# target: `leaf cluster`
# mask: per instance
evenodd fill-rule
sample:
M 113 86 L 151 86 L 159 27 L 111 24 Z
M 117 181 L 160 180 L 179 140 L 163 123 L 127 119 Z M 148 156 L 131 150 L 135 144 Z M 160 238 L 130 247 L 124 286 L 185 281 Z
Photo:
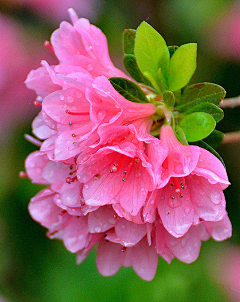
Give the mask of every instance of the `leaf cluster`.
M 142 22 L 137 30 L 131 29 L 126 29 L 123 34 L 123 41 L 124 53 L 123 62 L 126 69 L 132 77 L 139 85 L 125 78 L 111 78 L 109 79 L 115 89 L 128 100 L 133 102 L 146 103 L 151 101 L 157 106 L 156 102 L 151 98 L 147 97 L 140 87 L 144 87 L 161 100 L 160 105 L 171 111 L 174 123 L 172 125 L 180 142 L 184 144 L 196 144 L 206 149 L 221 159 L 214 149 L 222 142 L 224 134 L 219 131 L 215 130 L 216 124 L 221 121 L 224 115 L 222 109 L 218 105 L 225 96 L 226 92 L 221 86 L 210 83 L 188 84 L 196 68 L 197 54 L 197 47 L 196 43 L 190 43 L 179 46 L 168 46 L 162 36 L 152 27 L 147 22 Z

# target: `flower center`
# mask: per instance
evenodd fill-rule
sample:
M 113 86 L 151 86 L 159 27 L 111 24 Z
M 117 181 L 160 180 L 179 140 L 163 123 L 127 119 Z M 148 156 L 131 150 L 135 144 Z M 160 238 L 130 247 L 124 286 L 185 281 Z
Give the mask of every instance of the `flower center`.
M 120 160 L 120 161 L 113 164 L 112 165 L 111 170 L 109 170 L 109 173 L 114 173 L 120 171 L 120 170 L 123 166 L 127 166 L 126 167 L 123 172 L 123 176 L 122 181 L 126 181 L 127 175 L 129 175 L 130 171 L 132 168 L 133 164 L 137 164 L 138 162 L 138 158 L 130 158 L 130 160 L 127 159 L 129 159 L 128 157 L 123 155 Z
M 186 187 L 185 182 L 185 178 L 183 177 L 179 178 L 175 177 L 172 177 L 170 180 L 171 189 L 170 191 L 170 195 L 171 199 L 175 200 L 174 191 L 180 197 L 178 198 L 183 198 L 183 191 Z

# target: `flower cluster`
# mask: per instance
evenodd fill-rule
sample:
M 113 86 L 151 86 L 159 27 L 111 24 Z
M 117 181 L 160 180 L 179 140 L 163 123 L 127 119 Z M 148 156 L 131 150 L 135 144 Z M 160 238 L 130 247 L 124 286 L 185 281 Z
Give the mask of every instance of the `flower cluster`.
M 27 87 L 35 90 L 38 95 L 36 103 L 41 106 L 41 111 L 33 122 L 33 134 L 42 141 L 40 150 L 30 154 L 26 160 L 26 173 L 32 182 L 49 186 L 33 197 L 29 205 L 29 209 L 31 216 L 49 230 L 48 237 L 61 239 L 68 250 L 77 254 L 77 262 L 81 263 L 97 242 L 97 266 L 100 273 L 105 276 L 114 275 L 121 266 L 131 266 L 140 277 L 150 281 L 155 275 L 159 254 L 169 263 L 175 257 L 187 263 L 194 261 L 199 255 L 201 241 L 208 240 L 210 236 L 216 240 L 223 240 L 231 236 L 231 225 L 226 212 L 223 191 L 229 184 L 224 166 L 213 154 L 198 146 L 181 144 L 170 125 L 162 125 L 160 131 L 160 139 L 150 134 L 155 124 L 156 106 L 153 102 L 145 103 L 131 102 L 116 91 L 108 79 L 114 77 L 130 78 L 114 66 L 109 58 L 106 39 L 102 32 L 83 18 L 79 19 L 73 10 L 69 10 L 73 25 L 63 21 L 59 28 L 52 34 L 51 43 L 59 62 L 57 66 L 50 66 L 44 61 L 42 67 L 30 72 L 26 82 Z

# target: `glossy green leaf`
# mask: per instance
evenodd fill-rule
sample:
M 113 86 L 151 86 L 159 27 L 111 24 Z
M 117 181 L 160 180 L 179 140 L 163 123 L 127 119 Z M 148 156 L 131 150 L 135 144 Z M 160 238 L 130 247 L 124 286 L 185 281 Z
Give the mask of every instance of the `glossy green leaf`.
M 176 134 L 179 141 L 184 145 L 188 145 L 188 144 L 185 134 L 183 130 L 179 125 L 176 130 Z
M 134 50 L 137 62 L 138 65 L 143 74 L 147 73 L 152 75 L 156 81 L 158 78 L 158 71 L 161 67 L 163 76 L 167 79 L 169 70 L 169 65 L 170 55 L 165 41 L 161 35 L 152 27 L 146 22 L 142 22 L 136 31 L 135 48 Z
M 163 100 L 166 106 L 170 109 L 172 109 L 174 107 L 175 101 L 175 97 L 173 93 L 174 92 L 168 91 L 164 91 L 163 96 Z
M 213 130 L 213 131 L 209 136 L 204 139 L 204 142 L 211 146 L 211 147 L 215 149 L 216 148 L 221 144 L 224 138 L 224 133 L 221 133 L 223 132 L 217 130 Z
M 207 102 L 212 103 L 218 106 L 222 99 L 224 99 L 226 92 L 223 87 L 220 86 L 216 84 L 204 82 L 205 83 L 201 83 L 188 86 L 183 92 L 182 98 L 181 99 L 181 103 L 186 103 L 199 100 L 201 102 Z
M 175 91 L 183 87 L 188 83 L 192 76 L 196 68 L 197 47 L 197 43 L 188 43 L 190 44 L 185 44 L 179 47 L 174 53 L 171 58 L 170 63 L 169 76 L 168 80 L 169 86 L 169 90 L 174 91 Z
M 148 103 L 148 100 L 143 92 L 138 85 L 131 81 L 125 78 L 117 77 L 111 77 L 113 78 L 109 78 L 109 80 L 115 89 L 117 91 L 128 100 L 133 102 L 140 103 Z
M 212 116 L 207 113 L 203 112 L 195 112 L 191 114 L 190 114 L 185 117 L 180 121 L 179 125 L 183 130 L 185 134 L 187 141 L 192 142 L 200 140 L 208 136 L 214 129 L 216 125 L 216 122 Z
M 207 150 L 208 151 L 218 158 L 224 166 L 226 168 L 225 164 L 223 160 L 216 150 L 209 145 L 209 144 L 204 141 L 200 140 L 201 141 L 194 142 L 194 145 L 196 145 Z
M 206 103 L 201 103 L 196 105 L 196 106 L 189 107 L 185 113 L 186 115 L 190 114 L 194 112 L 205 112 L 209 114 L 214 118 L 217 123 L 224 118 L 224 113 L 222 109 L 215 105 L 214 104 L 205 102 Z
M 127 54 L 133 54 L 134 56 L 134 46 L 135 42 L 136 30 L 132 29 L 125 29 L 123 35 L 123 39 L 124 53 Z
M 126 54 L 125 56 L 124 54 L 123 61 L 124 65 L 129 74 L 138 82 L 146 84 L 148 86 L 152 86 L 151 82 L 143 75 L 138 66 L 136 61 L 136 57 L 134 55 L 130 54 Z

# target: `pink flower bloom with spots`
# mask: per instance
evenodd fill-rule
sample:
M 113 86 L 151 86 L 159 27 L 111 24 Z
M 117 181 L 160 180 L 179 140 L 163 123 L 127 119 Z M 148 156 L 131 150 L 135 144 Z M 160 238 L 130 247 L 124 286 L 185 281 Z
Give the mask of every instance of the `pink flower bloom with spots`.
M 204 149 L 197 146 L 182 145 L 175 136 L 170 126 L 162 126 L 160 136 L 162 143 L 168 148 L 168 154 L 161 167 L 156 166 L 155 174 L 159 175 L 158 182 L 158 189 L 153 192 L 149 199 L 150 201 L 145 207 L 143 213 L 146 218 L 145 221 L 151 220 L 157 209 L 164 226 L 170 234 L 176 237 L 181 237 L 187 232 L 192 225 L 197 225 L 202 221 L 206 221 L 216 222 L 222 220 L 226 213 L 226 205 L 223 191 L 229 184 L 228 178 L 225 169 L 220 160 Z
M 128 77 L 114 66 L 109 58 L 106 39 L 102 32 L 85 19 L 78 19 L 74 11 L 70 10 L 73 26 L 66 22 L 62 22 L 59 29 L 54 32 L 51 39 L 53 50 L 60 62 L 57 66 L 49 66 L 44 60 L 40 69 L 30 72 L 26 82 L 28 87 L 35 90 L 38 95 L 35 105 L 41 105 L 41 111 L 33 122 L 33 134 L 42 141 L 37 141 L 41 151 L 36 151 L 28 156 L 25 163 L 27 175 L 33 182 L 50 186 L 33 197 L 29 205 L 29 209 L 31 216 L 49 230 L 48 237 L 62 240 L 66 248 L 71 252 L 77 254 L 77 263 L 82 262 L 95 244 L 98 244 L 97 255 L 97 267 L 101 274 L 108 276 L 115 274 L 121 266 L 127 267 L 131 266 L 140 277 L 146 280 L 151 280 L 156 272 L 159 254 L 169 263 L 175 257 L 187 263 L 193 262 L 198 257 L 202 241 L 208 240 L 210 236 L 216 240 L 223 240 L 231 236 L 231 225 L 226 212 L 223 191 L 229 184 L 225 169 L 219 160 L 205 150 L 196 146 L 183 145 L 177 140 L 171 127 L 163 124 L 159 139 L 150 134 L 154 123 L 152 116 L 157 112 L 153 103 L 136 103 L 128 101 L 113 88 L 108 78 L 113 76 Z M 162 120 L 156 125 L 162 125 Z

